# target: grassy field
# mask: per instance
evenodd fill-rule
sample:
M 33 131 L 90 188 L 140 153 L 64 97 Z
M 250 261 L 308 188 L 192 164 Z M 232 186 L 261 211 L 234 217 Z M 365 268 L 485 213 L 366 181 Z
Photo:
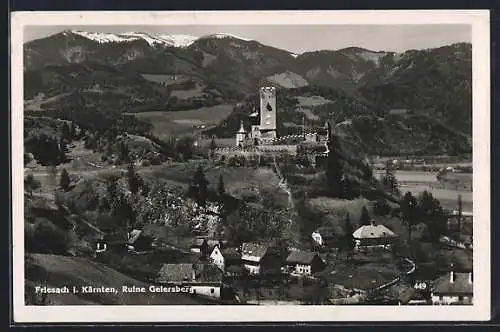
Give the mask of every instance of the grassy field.
M 312 96 L 308 97 L 298 96 L 297 99 L 299 103 L 299 106 L 304 107 L 312 107 L 321 105 L 326 104 L 332 102 L 331 100 L 323 98 L 324 97 L 318 96 Z
M 222 174 L 226 192 L 237 197 L 244 195 L 253 195 L 259 197 L 264 193 L 269 194 L 278 205 L 286 206 L 287 196 L 278 186 L 279 180 L 275 173 L 269 168 L 240 167 L 236 168 L 216 166 L 207 160 L 194 160 L 187 163 L 172 163 L 161 166 L 147 173 L 143 173 L 143 176 L 152 180 L 157 179 L 164 181 L 168 184 L 186 187 L 196 171 L 197 167 L 201 165 L 204 170 L 205 176 L 211 188 L 216 189 L 220 177 Z
M 205 95 L 203 91 L 204 87 L 199 85 L 198 84 L 195 88 L 187 90 L 176 90 L 172 91 L 171 96 L 172 97 L 176 97 L 180 99 L 185 99 L 197 97 L 201 97 Z
M 385 263 L 370 263 L 359 265 L 346 263 L 338 259 L 336 262 L 328 267 L 324 273 L 330 283 L 341 285 L 347 288 L 353 288 L 367 290 L 384 284 L 392 280 L 401 274 L 401 272 L 395 264 Z
M 458 195 L 462 195 L 463 210 L 471 212 L 473 203 L 472 182 L 472 174 L 466 173 L 450 173 L 444 176 L 444 180 L 440 182 L 436 177 L 436 173 L 430 172 L 406 171 L 397 171 L 396 176 L 402 192 L 412 192 L 415 196 L 426 190 L 432 193 L 434 197 L 440 200 L 443 207 L 447 209 L 457 209 L 457 203 Z M 383 171 L 376 171 L 375 176 L 385 173 Z
M 164 112 L 158 111 L 133 114 L 140 119 L 147 121 L 153 124 L 153 133 L 161 139 L 167 139 L 173 136 L 180 136 L 188 134 L 198 134 L 202 131 L 193 127 L 201 124 L 207 127 L 216 125 L 225 118 L 233 111 L 233 104 L 222 104 L 211 107 L 204 107 L 199 109 L 173 112 Z
M 26 264 L 26 277 L 25 282 L 27 287 L 42 286 L 55 287 L 74 286 L 78 288 L 82 286 L 105 287 L 114 287 L 120 290 L 122 286 L 148 287 L 149 285 L 129 277 L 91 259 L 45 254 L 32 254 L 27 257 Z M 119 291 L 115 293 L 107 293 L 49 294 L 47 300 L 49 305 L 164 305 L 205 304 L 205 302 L 187 295 L 172 293 L 123 293 Z
M 147 80 L 161 84 L 164 84 L 165 86 L 187 82 L 189 79 L 189 77 L 182 75 L 176 75 L 154 74 L 142 74 L 143 78 Z

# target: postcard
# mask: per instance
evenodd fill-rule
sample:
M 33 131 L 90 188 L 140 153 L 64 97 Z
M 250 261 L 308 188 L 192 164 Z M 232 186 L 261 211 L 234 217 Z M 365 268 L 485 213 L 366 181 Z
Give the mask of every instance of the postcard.
M 14 322 L 159 322 L 326 322 L 487 320 L 490 316 L 490 83 L 489 12 L 484 10 L 369 11 L 15 12 L 11 19 L 13 307 Z

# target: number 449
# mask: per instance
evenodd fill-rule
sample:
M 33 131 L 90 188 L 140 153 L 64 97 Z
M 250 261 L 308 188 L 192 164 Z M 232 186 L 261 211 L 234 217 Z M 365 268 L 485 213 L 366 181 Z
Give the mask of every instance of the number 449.
M 416 281 L 414 285 L 414 289 L 422 290 L 426 290 L 428 286 L 426 282 L 420 281 Z

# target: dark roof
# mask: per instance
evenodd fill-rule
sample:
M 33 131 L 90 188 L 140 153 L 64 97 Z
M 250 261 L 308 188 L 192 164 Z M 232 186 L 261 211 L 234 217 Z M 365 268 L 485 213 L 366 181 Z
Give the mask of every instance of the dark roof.
M 452 284 L 450 281 L 451 277 L 449 273 L 440 277 L 433 282 L 433 293 L 438 294 L 462 294 L 473 295 L 473 284 L 469 281 L 470 273 L 462 273 L 454 272 L 454 280 Z
M 202 246 L 205 241 L 206 243 L 206 239 L 200 238 L 198 238 L 194 240 L 193 241 L 191 245 L 191 247 L 200 247 Z
M 231 265 L 225 269 L 227 270 L 225 271 L 232 273 L 242 273 L 244 272 L 244 268 L 242 266 L 236 265 Z
M 317 254 L 312 252 L 306 251 L 291 251 L 286 260 L 287 264 L 288 263 L 311 264 L 314 258 Z
M 223 276 L 223 274 L 220 269 L 216 266 L 212 264 L 204 264 L 203 267 L 199 272 L 196 277 L 196 281 L 201 282 L 222 282 Z
M 218 268 L 211 264 L 197 264 L 182 263 L 178 264 L 164 264 L 158 274 L 157 282 L 163 283 L 174 282 L 220 282 L 222 278 L 222 274 Z M 195 276 L 195 280 L 193 280 L 193 271 Z
M 144 231 L 135 229 L 131 231 L 128 236 L 129 236 L 127 243 L 132 244 L 136 242 L 138 238 L 142 235 L 143 232 Z
M 241 255 L 237 248 L 231 247 L 227 248 L 221 249 L 221 253 L 224 258 L 227 259 L 241 259 Z
M 114 233 L 110 234 L 106 234 L 104 235 L 103 240 L 109 244 L 123 244 L 127 243 L 127 237 L 125 234 L 117 233 Z
M 268 251 L 269 247 L 268 245 L 253 243 L 243 243 L 242 246 L 242 256 L 249 256 L 256 257 L 260 259 L 264 257 Z

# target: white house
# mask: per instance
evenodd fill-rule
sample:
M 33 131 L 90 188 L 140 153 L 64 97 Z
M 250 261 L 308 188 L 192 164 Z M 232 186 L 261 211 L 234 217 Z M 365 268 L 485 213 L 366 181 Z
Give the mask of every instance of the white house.
M 316 231 L 312 233 L 312 238 L 315 243 L 319 246 L 323 246 L 323 241 L 322 237 L 320 233 Z
M 278 255 L 267 245 L 263 244 L 249 243 L 243 243 L 242 245 L 241 258 L 243 266 L 248 270 L 249 274 L 265 274 L 269 273 L 271 274 L 280 272 L 281 266 L 280 260 Z
M 364 248 L 373 248 L 377 247 L 386 248 L 390 248 L 393 240 L 398 236 L 385 226 L 383 225 L 376 225 L 373 220 L 369 225 L 364 225 L 359 228 L 353 233 L 353 237 L 355 241 L 355 245 L 357 250 Z
M 440 277 L 433 282 L 433 286 L 431 292 L 431 300 L 434 305 L 445 305 L 468 304 L 473 304 L 473 277 L 472 272 L 468 273 L 457 273 L 452 270 L 449 274 Z
M 216 245 L 210 255 L 210 259 L 217 267 L 223 271 L 225 270 L 225 265 L 224 258 L 219 247 L 217 246 Z
M 220 246 L 215 246 L 212 251 L 210 258 L 211 262 L 223 271 L 226 271 L 228 267 L 233 266 L 241 266 L 241 255 L 236 248 L 227 248 L 221 249 Z
M 211 298 L 220 299 L 221 295 L 223 277 L 222 273 L 218 268 L 211 264 L 196 264 L 182 263 L 180 264 L 164 264 L 160 270 L 156 279 L 156 283 L 164 285 L 175 286 L 182 288 L 189 289 L 189 293 L 195 295 Z
M 307 251 L 295 251 L 291 251 L 286 260 L 286 264 L 293 273 L 303 275 L 310 275 L 320 271 L 324 269 L 325 265 L 320 256 L 316 253 L 311 252 Z

